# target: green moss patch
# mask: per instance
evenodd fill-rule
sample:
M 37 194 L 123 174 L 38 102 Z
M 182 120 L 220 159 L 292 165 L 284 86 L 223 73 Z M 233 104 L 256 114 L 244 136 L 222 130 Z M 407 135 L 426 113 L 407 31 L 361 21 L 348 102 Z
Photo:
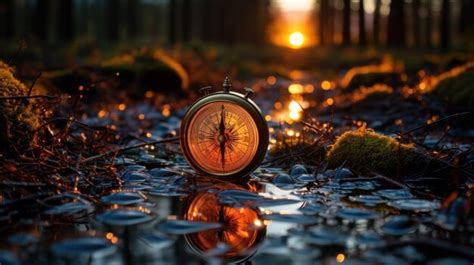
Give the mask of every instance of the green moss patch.
M 393 138 L 377 133 L 370 129 L 361 128 L 355 131 L 348 131 L 339 136 L 336 141 L 327 154 L 326 159 L 329 168 L 335 168 L 343 165 L 360 173 L 376 172 L 386 176 L 396 177 L 400 174 L 411 170 L 421 158 L 421 155 L 410 145 L 403 144 L 399 143 Z
M 380 65 L 371 65 L 354 67 L 348 70 L 341 80 L 340 83 L 341 87 L 347 92 L 350 92 L 358 88 L 363 87 L 368 87 L 373 86 L 377 84 L 385 84 L 393 87 L 398 86 L 402 84 L 402 76 L 396 65 L 387 62 Z
M 467 67 L 455 75 L 445 78 L 440 81 L 433 87 L 429 93 L 430 94 L 444 101 L 450 108 L 455 109 L 465 109 L 474 110 L 474 66 L 472 67 Z
M 40 123 L 40 117 L 31 101 L 24 99 L 6 99 L 4 97 L 26 96 L 28 93 L 28 88 L 13 76 L 14 70 L 6 64 L 0 61 L 0 96 L 5 99 L 0 99 L 0 150 L 5 150 L 14 143 L 20 143 L 24 146 L 28 145 L 32 131 L 39 127 Z

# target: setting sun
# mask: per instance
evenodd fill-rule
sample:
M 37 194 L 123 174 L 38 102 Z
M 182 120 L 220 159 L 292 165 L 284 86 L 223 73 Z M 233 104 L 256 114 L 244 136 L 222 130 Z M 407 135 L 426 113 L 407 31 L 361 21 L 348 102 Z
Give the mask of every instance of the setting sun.
M 290 43 L 292 47 L 297 48 L 301 47 L 303 45 L 304 41 L 304 35 L 300 32 L 294 32 L 290 34 L 289 39 L 289 43 Z

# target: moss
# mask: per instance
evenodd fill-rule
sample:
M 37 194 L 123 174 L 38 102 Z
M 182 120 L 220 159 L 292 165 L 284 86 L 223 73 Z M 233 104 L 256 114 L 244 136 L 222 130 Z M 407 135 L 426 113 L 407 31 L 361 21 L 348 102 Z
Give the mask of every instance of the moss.
M 370 65 L 354 67 L 347 71 L 340 83 L 341 87 L 346 91 L 353 91 L 353 90 L 363 86 L 367 87 L 372 86 L 376 84 L 387 84 L 391 86 L 399 86 L 402 82 L 400 67 L 391 62 L 385 62 L 379 65 Z
M 421 159 L 423 160 L 422 155 L 415 151 L 414 147 L 410 145 L 398 143 L 396 140 L 387 136 L 377 133 L 370 129 L 361 128 L 355 131 L 348 131 L 339 136 L 334 144 L 328 152 L 326 158 L 329 167 L 334 168 L 342 165 L 360 173 L 375 172 L 387 176 L 396 177 L 400 174 L 405 173 L 412 170 Z
M 448 75 L 437 82 L 430 90 L 429 94 L 430 94 L 444 101 L 450 108 L 457 109 L 467 109 L 471 110 L 474 109 L 474 65 L 471 63 L 469 67 L 464 66 L 459 68 L 454 74 Z M 452 73 L 454 69 L 451 71 Z
M 0 99 L 0 150 L 7 150 L 12 144 L 17 143 L 23 146 L 27 146 L 29 142 L 32 131 L 40 126 L 40 117 L 31 101 L 15 99 Z M 13 76 L 14 70 L 5 63 L 0 61 L 0 97 L 24 96 L 28 94 L 28 88 Z
M 376 84 L 376 85 L 369 87 L 365 87 L 365 86 L 355 90 L 352 94 L 352 101 L 355 102 L 371 102 L 380 100 L 386 98 L 388 94 L 389 95 L 393 93 L 393 88 L 389 86 L 382 84 Z
M 140 89 L 156 91 L 172 92 L 180 94 L 188 88 L 189 84 L 189 78 L 187 72 L 179 63 L 164 52 L 160 50 L 153 51 L 155 52 L 141 51 L 136 53 L 120 55 L 103 62 L 99 67 L 104 74 L 108 74 L 120 73 L 120 80 L 124 86 L 138 84 Z

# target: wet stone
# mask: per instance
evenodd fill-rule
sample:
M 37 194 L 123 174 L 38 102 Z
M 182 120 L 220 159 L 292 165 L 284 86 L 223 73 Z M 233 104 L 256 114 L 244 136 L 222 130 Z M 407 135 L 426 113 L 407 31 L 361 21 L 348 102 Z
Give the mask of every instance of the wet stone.
M 414 197 L 408 190 L 402 189 L 383 189 L 378 191 L 374 193 L 376 194 L 383 197 L 384 197 L 388 199 L 393 200 L 410 199 Z
M 316 179 L 313 175 L 307 174 L 303 174 L 299 175 L 294 178 L 296 182 L 307 183 L 311 183 L 316 181 Z
M 107 204 L 127 205 L 131 205 L 140 203 L 144 201 L 144 198 L 139 193 L 129 192 L 116 192 L 103 197 L 102 197 L 101 201 Z
M 180 197 L 186 195 L 186 193 L 179 188 L 175 186 L 171 185 L 167 185 L 159 187 L 154 187 L 148 191 L 147 190 L 147 194 L 155 196 L 174 197 Z
M 83 238 L 75 238 L 69 239 L 59 242 L 52 245 L 52 251 L 56 256 L 61 257 L 79 258 L 84 259 L 88 257 L 99 258 L 112 254 L 117 250 L 117 246 L 114 245 L 109 241 L 104 238 L 98 237 L 85 237 Z
M 174 243 L 174 240 L 166 236 L 159 233 L 153 232 L 153 233 L 142 235 L 139 237 L 140 241 L 143 241 L 144 245 L 149 248 L 150 248 L 155 251 L 158 250 L 169 247 L 170 246 Z
M 418 226 L 417 222 L 411 219 L 407 216 L 393 216 L 380 227 L 381 230 L 383 234 L 387 235 L 398 236 L 402 236 L 416 231 Z
M 312 230 L 304 237 L 304 241 L 309 244 L 320 245 L 320 246 L 341 245 L 341 246 L 345 245 L 348 238 L 348 234 L 344 233 L 340 230 L 333 228 L 328 228 L 322 227 L 324 228 L 319 228 Z
M 320 213 L 327 209 L 327 207 L 323 205 L 317 204 L 307 204 L 305 205 L 299 209 L 299 211 L 305 214 L 310 215 L 315 215 Z
M 128 166 L 125 170 L 126 172 L 131 171 L 145 171 L 146 169 L 146 167 L 142 165 L 135 164 Z
M 70 202 L 64 204 L 55 206 L 52 208 L 45 211 L 45 214 L 50 215 L 74 215 L 83 213 L 87 213 L 93 210 L 93 205 L 82 202 Z
M 214 229 L 219 229 L 223 226 L 221 224 L 217 223 L 198 222 L 182 220 L 168 220 L 160 223 L 157 227 L 161 232 L 168 234 L 181 235 L 195 233 L 209 230 Z
M 271 213 L 273 214 L 263 215 L 262 218 L 273 221 L 291 223 L 306 225 L 315 224 L 318 220 L 313 216 L 306 215 L 292 214 L 287 214 Z
M 381 216 L 379 213 L 372 211 L 362 209 L 358 208 L 346 208 L 338 211 L 337 216 L 340 218 L 350 220 L 367 220 L 379 218 Z
M 346 168 L 338 168 L 337 170 L 336 168 L 334 175 L 334 179 L 339 180 L 347 178 L 351 178 L 355 177 L 351 170 L 350 170 Z
M 178 174 L 174 172 L 167 169 L 159 168 L 154 168 L 149 171 L 149 174 L 154 177 L 165 178 L 165 177 L 169 177 L 177 175 Z
M 123 157 L 122 157 L 115 158 L 115 162 L 114 160 L 115 165 L 121 166 L 126 165 L 132 165 L 136 163 L 134 159 Z
M 351 201 L 361 203 L 367 206 L 373 206 L 387 202 L 379 196 L 375 195 L 359 195 L 357 196 L 350 196 L 349 199 Z
M 122 178 L 125 182 L 132 183 L 142 183 L 147 181 L 150 179 L 150 175 L 146 173 L 139 171 L 128 171 L 123 174 Z
M 262 199 L 263 199 L 263 197 L 255 193 L 249 191 L 241 190 L 230 189 L 219 192 L 218 194 L 220 201 L 220 202 L 228 204 L 238 203 L 240 204 L 253 203 Z
M 290 169 L 289 174 L 290 176 L 295 177 L 304 174 L 308 174 L 308 172 L 304 166 L 300 164 L 296 164 Z
M 373 232 L 365 232 L 361 234 L 356 236 L 355 240 L 358 247 L 373 247 L 383 245 L 384 243 L 383 239 L 377 234 Z
M 439 208 L 440 207 L 439 203 L 421 199 L 405 199 L 403 200 L 399 200 L 393 201 L 389 203 L 390 206 L 398 209 L 403 210 L 418 212 L 428 212 Z
M 295 188 L 295 182 L 294 178 L 287 174 L 278 174 L 272 181 L 272 182 L 275 186 L 280 188 L 283 189 L 291 189 Z
M 143 224 L 147 223 L 155 219 L 150 215 L 141 211 L 133 210 L 110 210 L 96 216 L 96 220 L 104 224 L 114 226 L 131 226 Z
M 126 183 L 122 188 L 123 190 L 134 191 L 144 191 L 152 189 L 152 187 L 148 185 L 145 185 L 137 183 Z

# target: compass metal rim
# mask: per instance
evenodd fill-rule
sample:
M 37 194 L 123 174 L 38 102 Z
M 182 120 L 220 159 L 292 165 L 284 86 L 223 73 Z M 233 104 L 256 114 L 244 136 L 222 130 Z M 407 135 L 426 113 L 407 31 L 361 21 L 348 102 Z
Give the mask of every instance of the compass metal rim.
M 232 92 L 216 92 L 203 97 L 199 99 L 189 107 L 182 120 L 180 130 L 180 145 L 185 158 L 191 167 L 199 173 L 203 173 L 207 175 L 231 180 L 236 178 L 245 177 L 252 172 L 258 167 L 265 157 L 269 143 L 268 126 L 258 106 L 251 100 L 236 92 L 230 91 Z M 190 122 L 198 110 L 207 105 L 218 101 L 228 101 L 238 105 L 246 110 L 250 114 L 256 125 L 259 139 L 256 153 L 251 162 L 243 168 L 237 171 L 229 173 L 207 172 L 199 165 L 193 159 L 188 146 L 187 136 Z

